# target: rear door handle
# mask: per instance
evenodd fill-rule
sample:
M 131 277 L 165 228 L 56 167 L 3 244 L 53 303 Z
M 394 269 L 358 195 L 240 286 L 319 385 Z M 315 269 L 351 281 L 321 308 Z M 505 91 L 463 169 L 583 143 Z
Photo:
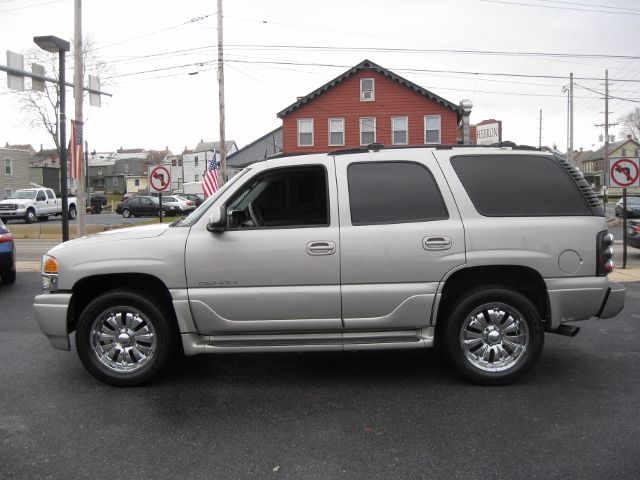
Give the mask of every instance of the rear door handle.
M 423 248 L 430 251 L 439 250 L 445 250 L 451 248 L 452 244 L 451 238 L 447 236 L 430 236 L 423 239 Z
M 307 244 L 307 253 L 310 255 L 330 255 L 336 252 L 336 246 L 334 242 L 330 241 L 314 241 Z

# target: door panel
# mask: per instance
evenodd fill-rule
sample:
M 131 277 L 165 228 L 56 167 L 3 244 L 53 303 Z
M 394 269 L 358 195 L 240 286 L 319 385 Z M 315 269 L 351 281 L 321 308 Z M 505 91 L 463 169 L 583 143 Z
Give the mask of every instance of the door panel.
M 370 188 L 356 187 L 354 182 L 350 191 L 348 179 L 350 165 L 375 162 L 364 162 L 359 155 L 341 156 L 337 164 L 337 171 L 341 219 L 341 273 L 344 329 L 396 329 L 428 326 L 434 299 L 440 282 L 450 270 L 465 263 L 464 229 L 451 195 L 439 167 L 429 152 L 425 150 L 425 157 L 420 161 L 428 170 L 411 168 L 411 176 L 426 174 L 425 189 L 432 185 L 437 190 L 425 196 L 414 195 L 406 185 L 406 178 L 391 177 L 382 179 L 360 167 L 351 171 L 361 172 L 366 182 L 371 182 Z M 414 205 L 398 209 L 398 223 L 393 223 L 395 197 L 384 200 L 385 195 L 408 195 L 410 201 L 441 202 L 442 208 L 426 209 L 425 215 L 433 215 L 433 220 L 419 218 L 421 210 Z M 366 212 L 366 206 L 356 213 L 356 218 L 365 220 L 352 225 L 352 206 L 366 205 L 367 200 L 359 197 L 372 196 L 371 206 L 382 201 L 381 213 L 386 223 L 374 224 L 376 211 Z M 382 169 L 393 173 L 397 163 L 403 161 L 401 150 L 381 152 L 375 159 L 391 168 Z M 424 188 L 419 183 L 415 188 Z M 408 215 L 416 218 L 404 218 Z
M 342 327 L 341 316 L 339 264 L 340 255 L 337 210 L 337 198 L 333 160 L 323 155 L 314 163 L 321 168 L 326 183 L 324 215 L 329 215 L 329 224 L 314 226 L 287 225 L 287 214 L 303 215 L 302 209 L 289 208 L 300 197 L 290 185 L 296 182 L 282 180 L 289 170 L 277 168 L 277 177 L 287 189 L 284 193 L 263 187 L 251 189 L 251 185 L 260 183 L 260 179 L 272 175 L 272 169 L 258 168 L 256 172 L 247 176 L 238 192 L 247 191 L 246 202 L 255 211 L 258 206 L 262 211 L 259 219 L 254 219 L 242 217 L 243 196 L 227 201 L 229 221 L 238 227 L 212 233 L 198 225 L 193 227 L 187 241 L 186 256 L 186 273 L 191 307 L 198 330 L 206 334 L 243 332 L 296 331 L 340 331 Z M 301 194 L 306 202 L 313 201 L 307 188 Z M 278 210 L 279 201 L 287 204 L 288 210 Z

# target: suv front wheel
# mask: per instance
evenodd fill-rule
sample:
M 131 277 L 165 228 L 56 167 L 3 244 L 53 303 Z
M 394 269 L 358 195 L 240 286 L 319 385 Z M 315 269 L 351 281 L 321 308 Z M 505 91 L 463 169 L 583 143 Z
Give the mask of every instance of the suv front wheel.
M 516 291 L 503 286 L 487 286 L 467 292 L 452 313 L 445 326 L 444 332 L 446 349 L 451 360 L 461 373 L 475 382 L 487 385 L 500 385 L 513 382 L 528 372 L 536 363 L 541 353 L 544 341 L 544 333 L 540 316 L 536 308 L 527 297 Z

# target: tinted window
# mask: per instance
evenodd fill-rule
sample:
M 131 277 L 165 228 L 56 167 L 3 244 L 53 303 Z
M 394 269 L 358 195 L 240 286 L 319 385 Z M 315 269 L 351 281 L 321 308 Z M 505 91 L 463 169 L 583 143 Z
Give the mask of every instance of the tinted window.
M 536 216 L 559 215 L 589 215 L 590 211 L 578 188 L 566 170 L 552 158 L 533 155 L 475 155 L 452 157 L 451 163 L 466 190 L 479 213 L 486 216 Z
M 227 206 L 228 228 L 266 228 L 316 226 L 329 225 L 327 174 L 323 166 L 310 166 L 308 167 L 279 168 L 268 171 L 250 180 L 234 197 Z
M 378 163 L 355 163 L 348 166 L 348 181 L 352 225 L 385 224 L 428 221 L 448 218 L 448 214 L 440 192 L 430 171 L 420 164 L 409 162 L 382 162 Z

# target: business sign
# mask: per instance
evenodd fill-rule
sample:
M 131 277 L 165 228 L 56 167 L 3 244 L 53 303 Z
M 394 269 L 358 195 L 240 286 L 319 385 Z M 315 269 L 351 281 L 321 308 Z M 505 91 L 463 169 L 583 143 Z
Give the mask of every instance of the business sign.
M 633 187 L 640 187 L 640 159 L 636 157 L 618 157 L 618 158 L 609 158 L 609 186 L 612 187 L 624 188 Z
M 481 122 L 476 125 L 476 144 L 480 145 L 484 145 L 498 143 L 502 141 L 502 130 L 501 121 L 491 120 L 493 121 L 487 121 Z
M 169 190 L 171 177 L 169 170 L 164 166 L 160 165 L 155 167 L 150 171 L 149 178 L 149 185 L 150 191 L 157 192 L 164 192 Z

